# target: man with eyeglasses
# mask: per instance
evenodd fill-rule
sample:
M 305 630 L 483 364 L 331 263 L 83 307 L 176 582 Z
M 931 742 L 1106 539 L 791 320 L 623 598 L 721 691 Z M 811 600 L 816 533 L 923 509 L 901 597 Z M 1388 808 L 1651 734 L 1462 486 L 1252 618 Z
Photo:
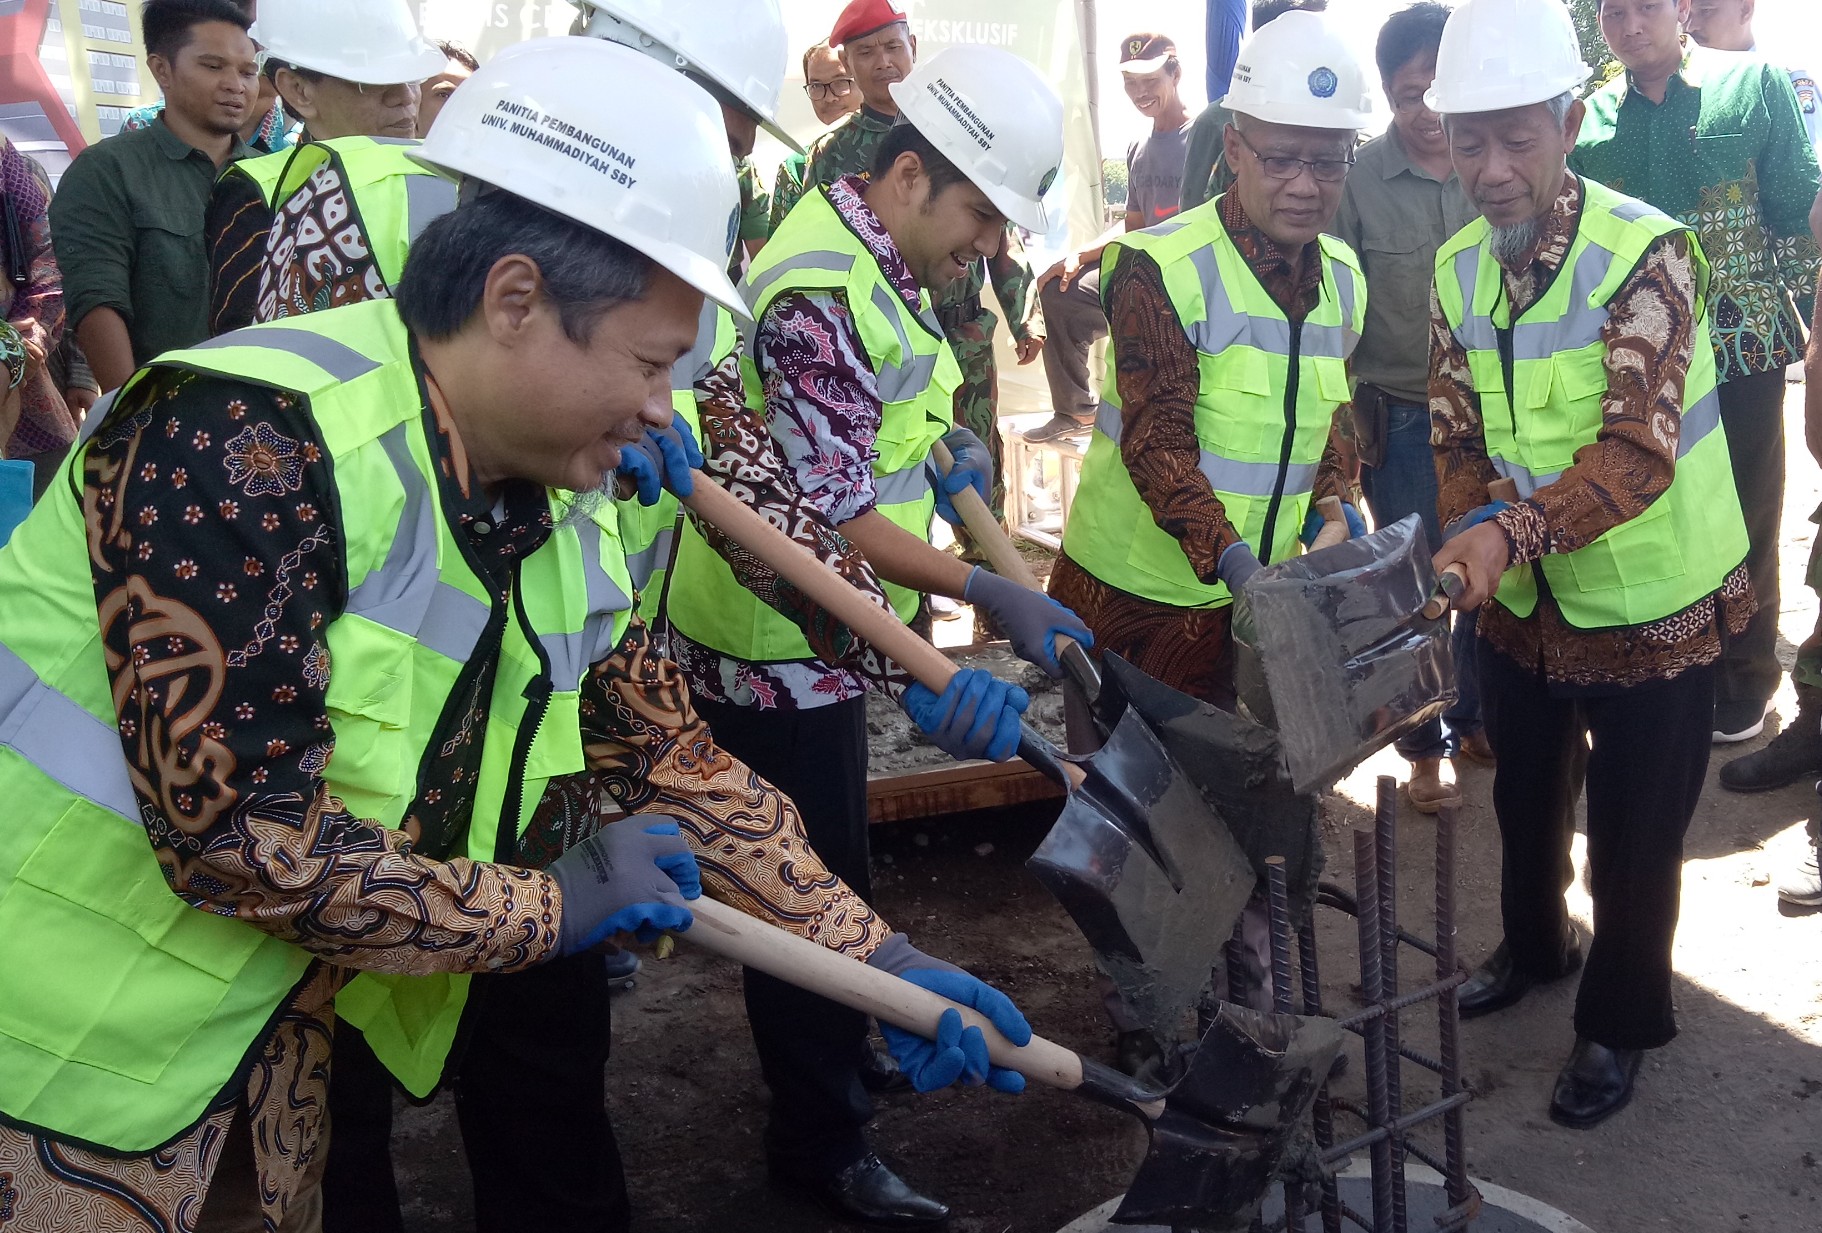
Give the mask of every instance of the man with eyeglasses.
M 1376 57 L 1381 83 L 1393 110 L 1388 132 L 1362 146 L 1331 230 L 1358 253 L 1371 292 L 1366 327 L 1353 362 L 1358 379 L 1351 417 L 1363 488 L 1377 524 L 1385 527 L 1415 513 L 1421 517 L 1432 549 L 1441 545 L 1427 387 L 1429 368 L 1428 306 L 1437 250 L 1479 213 L 1455 177 L 1441 119 L 1424 104 L 1450 8 L 1433 0 L 1420 0 L 1390 17 L 1377 36 Z M 1397 751 L 1412 764 L 1406 794 L 1413 807 L 1428 814 L 1460 801 L 1460 792 L 1446 766 L 1453 755 L 1488 763 L 1493 756 L 1480 722 L 1473 654 L 1475 615 L 1461 616 L 1453 637 L 1459 697 L 1446 713 L 1398 742 Z
M 820 123 L 829 127 L 861 109 L 863 102 L 854 78 L 848 71 L 840 55 L 825 39 L 804 52 L 802 67 L 805 83 L 803 88 Z M 795 199 L 802 195 L 807 156 L 807 152 L 790 154 L 779 166 L 772 200 Z
M 1234 707 L 1231 607 L 1234 595 L 1261 566 L 1295 553 L 1315 498 L 1347 493 L 1335 420 L 1349 397 L 1348 358 L 1365 322 L 1366 285 L 1355 256 L 1343 242 L 1323 234 L 1337 211 L 1359 130 L 1371 109 L 1366 76 L 1344 39 L 1318 14 L 1292 11 L 1253 35 L 1243 47 L 1226 105 L 1236 116 L 1225 132 L 1226 154 L 1237 178 L 1232 190 L 1167 222 L 1113 241 L 1102 257 L 1102 286 L 1112 340 L 1109 376 L 1049 593 L 1080 615 L 1096 634 L 1096 652 L 1113 651 L 1165 684 L 1226 709 Z M 1072 698 L 1072 718 L 1087 716 Z

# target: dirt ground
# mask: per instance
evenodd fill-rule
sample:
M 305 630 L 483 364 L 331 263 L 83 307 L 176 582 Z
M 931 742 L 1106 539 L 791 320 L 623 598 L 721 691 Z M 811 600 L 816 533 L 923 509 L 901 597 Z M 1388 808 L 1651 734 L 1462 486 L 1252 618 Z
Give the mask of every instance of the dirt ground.
M 1717 751 L 1688 842 L 1683 913 L 1676 954 L 1679 1039 L 1648 1057 L 1632 1107 L 1592 1132 L 1557 1129 L 1545 1116 L 1551 1083 L 1571 1044 L 1572 983 L 1535 992 L 1516 1008 L 1464 1026 L 1465 1071 L 1478 1097 L 1468 1110 L 1470 1164 L 1477 1176 L 1539 1197 L 1605 1233 L 1674 1229 L 1698 1233 L 1822 1230 L 1822 915 L 1781 912 L 1769 882 L 1794 857 L 1812 792 L 1801 786 L 1752 798 L 1725 793 L 1712 781 L 1719 764 L 1760 742 Z M 636 989 L 616 998 L 609 1089 L 642 1233 L 822 1233 L 844 1227 L 767 1186 L 760 1144 L 767 1104 L 741 1011 L 737 972 L 683 942 L 672 960 L 648 963 Z M 1049 822 L 1042 808 L 876 828 L 876 901 L 890 920 L 930 952 L 958 961 L 1015 997 L 1040 1033 L 1111 1061 L 1087 948 L 1066 917 L 1021 866 Z M 954 1206 L 954 1233 L 1049 1233 L 1122 1190 L 1143 1151 L 1144 1132 L 1123 1117 L 1077 1099 L 1035 1090 L 1015 1099 L 973 1090 L 882 1100 L 871 1134 L 875 1147 L 910 1179 Z M 402 1112 L 396 1148 L 413 1231 L 464 1229 L 471 1223 L 467 1179 L 452 1111 L 446 1100 Z M 1460 849 L 1460 954 L 1472 964 L 1498 942 L 1498 859 L 1489 770 L 1466 768 Z M 1822 479 L 1800 448 L 1800 385 L 1787 405 L 1793 449 L 1785 522 L 1782 648 L 1787 659 L 1815 622 L 1816 598 L 1801 586 Z M 1401 831 L 1401 921 L 1420 933 L 1431 931 L 1433 824 L 1407 810 Z M 1402 763 L 1382 753 L 1344 783 L 1327 806 L 1329 878 L 1349 882 L 1349 828 L 1364 821 L 1376 773 L 1399 773 Z M 1354 980 L 1351 919 L 1322 913 L 1325 996 L 1330 1007 L 1346 1007 Z M 1427 1016 L 1406 1016 L 1407 1041 L 1428 1049 Z M 1578 883 L 1570 902 L 1584 929 L 1590 927 L 1588 898 Z M 1407 987 L 1427 975 L 1409 952 L 1402 971 Z M 1363 1069 L 1356 1063 L 1341 1085 L 1358 1096 Z M 1407 1072 L 1407 1108 L 1427 1089 Z M 1787 686 L 1776 703 L 1783 718 L 1795 713 Z

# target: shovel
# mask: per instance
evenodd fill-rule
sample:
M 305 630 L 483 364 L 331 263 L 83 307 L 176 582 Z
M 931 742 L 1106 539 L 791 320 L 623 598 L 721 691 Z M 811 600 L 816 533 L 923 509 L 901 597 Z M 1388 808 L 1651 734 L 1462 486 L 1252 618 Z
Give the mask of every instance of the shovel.
M 1191 782 L 1175 767 L 1156 736 L 1137 719 L 1117 725 L 1105 747 L 1087 759 L 1067 759 L 1027 726 L 1021 739 L 1020 756 L 1068 790 L 1061 818 L 1031 861 L 1038 876 L 1063 904 L 1094 947 L 1098 965 L 1115 981 L 1132 1012 L 1161 1039 L 1172 1039 L 1183 1012 L 1196 1004 L 1221 943 L 1227 939 L 1255 883 L 1254 871 Z M 952 661 L 715 483 L 699 473 L 687 505 L 939 695 L 958 670 Z
M 1334 1020 L 1254 1012 L 1223 1003 L 1177 1083 L 1152 1089 L 1042 1037 L 1015 1047 L 978 1014 L 898 977 L 882 972 L 704 897 L 690 904 L 696 923 L 684 937 L 720 955 L 901 1028 L 935 1039 L 939 1017 L 951 1008 L 983 1032 L 993 1064 L 1014 1070 L 1033 1081 L 1137 1116 L 1150 1133 L 1149 1151 L 1113 1220 L 1125 1224 L 1161 1224 L 1227 1233 L 1248 1230 L 1341 1045 L 1342 1032 Z
M 1237 842 L 1260 882 L 1267 877 L 1265 861 L 1275 856 L 1284 858 L 1293 902 L 1313 902 L 1321 862 L 1317 803 L 1313 796 L 1299 798 L 1293 789 L 1275 735 L 1264 727 L 1165 685 L 1113 654 L 1103 655 L 1100 666 L 1073 640 L 1058 638 L 1059 660 L 1093 705 L 1096 726 L 1105 740 L 1128 721 L 1147 727 L 1212 808 L 1223 832 Z M 970 487 L 952 496 L 952 503 L 994 572 L 1032 591 L 1044 589 L 977 492 Z M 1317 540 L 1344 541 L 1349 533 L 1340 500 L 1331 497 L 1321 506 L 1325 524 Z M 950 451 L 939 441 L 932 454 L 944 475 L 954 466 Z M 1033 870 L 1048 886 L 1054 874 L 1033 858 Z M 1062 818 L 1050 834 L 1055 840 L 1066 827 Z M 1061 853 L 1038 853 L 1053 860 Z
M 1446 612 L 1448 585 L 1437 578 L 1420 519 L 1414 514 L 1388 528 L 1263 568 L 1249 581 L 1235 601 L 1235 636 L 1241 652 L 1237 681 L 1243 706 L 1277 732 L 1294 787 L 1299 793 L 1324 789 L 1372 753 L 1437 716 L 1454 697 L 1454 670 Z

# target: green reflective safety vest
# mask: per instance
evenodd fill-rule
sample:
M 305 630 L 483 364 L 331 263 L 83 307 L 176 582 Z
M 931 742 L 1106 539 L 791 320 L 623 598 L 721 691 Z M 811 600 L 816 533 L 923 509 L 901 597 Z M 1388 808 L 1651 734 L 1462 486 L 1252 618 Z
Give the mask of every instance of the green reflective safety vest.
M 286 209 L 294 204 L 301 213 L 313 180 L 327 169 L 336 173 L 344 190 L 347 214 L 339 219 L 332 210 L 326 211 L 332 225 L 340 224 L 335 247 L 347 252 L 371 251 L 378 268 L 378 282 L 367 285 L 367 299 L 389 298 L 401 275 L 412 243 L 433 220 L 457 208 L 457 184 L 409 157 L 422 143 L 415 140 L 356 136 L 302 144 L 285 154 L 287 160 L 267 195 L 277 216 L 262 277 L 258 319 L 268 321 L 333 307 L 323 299 L 307 305 L 287 303 L 277 296 L 276 277 L 297 257 L 300 219 Z
M 1364 326 L 1368 298 L 1357 256 L 1341 241 L 1325 234 L 1320 240 L 1322 276 L 1319 300 L 1302 323 L 1292 323 L 1259 281 L 1221 222 L 1218 198 L 1156 227 L 1128 234 L 1110 245 L 1101 261 L 1104 290 L 1127 249 L 1145 253 L 1159 265 L 1170 302 L 1197 352 L 1200 378 L 1195 417 L 1202 472 L 1240 535 L 1266 564 L 1295 554 L 1337 409 L 1352 398 L 1346 365 Z M 1179 541 L 1159 527 L 1132 480 L 1121 455 L 1123 416 L 1114 355 L 1064 537 L 1064 552 L 1100 581 L 1147 599 L 1176 607 L 1218 607 L 1232 602 L 1227 586 L 1202 582 L 1194 573 Z
M 72 494 L 85 450 L 75 450 L 56 484 L 0 557 L 0 797 L 9 803 L 0 836 L 0 1116 L 54 1137 L 134 1154 L 153 1150 L 186 1132 L 251 1063 L 275 1014 L 311 967 L 312 955 L 244 923 L 192 907 L 173 894 L 149 845 L 118 730 L 92 588 L 84 514 Z M 326 695 L 337 744 L 323 777 L 354 815 L 397 828 L 417 796 L 419 765 L 447 707 L 461 704 L 464 682 L 493 655 L 499 661 L 471 825 L 448 858 L 500 860 L 517 837 L 502 815 L 525 827 L 550 777 L 582 770 L 578 688 L 589 666 L 615 649 L 629 621 L 628 581 L 612 513 L 555 534 L 519 566 L 523 618 L 488 593 L 441 514 L 437 473 L 405 330 L 387 301 L 233 333 L 156 363 L 257 382 L 306 397 L 343 499 L 338 540 L 349 586 L 345 609 L 324 632 L 334 665 Z M 339 1014 L 358 1006 L 368 1043 L 414 1092 L 434 1086 L 466 994 L 467 976 L 376 978 L 364 974 L 338 998 Z
M 1674 614 L 1713 593 L 1746 555 L 1747 535 L 1735 489 L 1716 388 L 1716 369 L 1704 304 L 1711 268 L 1691 230 L 1653 207 L 1583 178 L 1584 203 L 1574 239 L 1557 277 L 1515 323 L 1485 219 L 1476 220 L 1441 248 L 1437 262 L 1437 292 L 1444 318 L 1467 353 L 1473 386 L 1480 400 L 1487 448 L 1497 472 L 1514 480 L 1524 498 L 1553 482 L 1574 463 L 1576 451 L 1595 442 L 1603 426 L 1602 400 L 1609 387 L 1601 331 L 1608 319 L 1607 305 L 1661 236 L 1687 234 L 1697 274 L 1696 336 L 1685 388 L 1677 462 L 1672 485 L 1642 513 L 1577 551 L 1541 558 L 1543 572 L 1568 624 L 1592 630 L 1641 624 Z M 1535 611 L 1539 588 L 1531 563 L 1505 573 L 1494 599 L 1521 618 Z
M 232 176 L 243 176 L 252 181 L 259 189 L 262 200 L 270 207 L 284 172 L 295 152 L 295 148 L 286 148 L 281 150 L 235 161 L 223 168 L 218 179 L 225 179 Z
M 891 285 L 867 245 L 847 225 L 821 188 L 795 206 L 750 267 L 743 289 L 758 321 L 780 297 L 793 292 L 841 293 L 878 382 L 882 405 L 873 466 L 879 514 L 927 542 L 936 505 L 929 462 L 932 446 L 953 428 L 953 395 L 962 377 L 925 293 L 916 312 Z M 799 627 L 737 583 L 729 566 L 686 519 L 683 527 L 667 613 L 672 626 L 691 640 L 750 664 L 812 659 L 814 655 Z M 884 590 L 898 615 L 909 623 L 921 598 L 912 590 L 887 583 Z M 741 361 L 748 396 L 763 409 L 757 363 L 750 346 Z
M 634 498 L 619 501 L 621 536 L 637 597 L 639 616 L 654 627 L 665 602 L 666 588 L 682 509 L 679 500 L 666 488 L 655 506 L 645 507 Z M 673 367 L 673 409 L 701 444 L 703 436 L 695 391 L 695 385 L 726 362 L 739 348 L 740 336 L 733 313 L 711 301 L 705 301 L 695 347 Z

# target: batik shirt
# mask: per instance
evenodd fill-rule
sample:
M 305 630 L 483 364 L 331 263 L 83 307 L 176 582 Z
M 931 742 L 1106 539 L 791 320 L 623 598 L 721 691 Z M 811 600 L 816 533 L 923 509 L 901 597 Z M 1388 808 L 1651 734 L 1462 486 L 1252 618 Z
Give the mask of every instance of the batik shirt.
M 763 382 L 766 422 L 771 442 L 789 468 L 794 486 L 835 529 L 877 507 L 874 445 L 883 405 L 872 363 L 857 332 L 842 292 L 787 292 L 773 302 L 758 325 L 754 360 Z M 809 709 L 859 696 L 867 684 L 862 673 L 818 659 L 754 665 L 692 642 L 672 629 L 669 647 L 701 696 L 760 709 Z M 827 189 L 830 203 L 878 261 L 887 281 L 914 313 L 922 307 L 921 289 L 880 221 L 862 199 L 863 181 L 850 175 Z
M 1787 73 L 1754 58 L 1696 48 L 1668 83 L 1663 103 L 1656 104 L 1632 88 L 1630 74 L 1622 75 L 1592 95 L 1570 166 L 1575 171 L 1656 207 L 1694 228 L 1714 270 L 1709 306 L 1719 379 L 1725 381 L 1786 366 L 1801 359 L 1806 322 L 1822 261 L 1807 222 L 1819 185 L 1817 161 Z
M 334 670 L 324 632 L 346 606 L 338 505 L 327 453 L 303 405 L 271 388 L 168 371 L 101 432 L 85 461 L 83 505 L 124 754 L 147 818 L 147 840 L 180 897 L 200 909 L 234 917 L 309 951 L 320 960 L 278 1015 L 247 1080 L 166 1151 L 124 1160 L 0 1128 L 0 1225 L 51 1233 L 108 1233 L 177 1227 L 211 1177 L 231 1123 L 245 1102 L 269 1225 L 274 1228 L 318 1149 L 325 1113 L 335 993 L 357 968 L 405 974 L 467 969 L 516 972 L 552 955 L 563 907 L 555 878 L 532 867 L 600 826 L 598 807 L 572 835 L 553 835 L 548 804 L 532 820 L 515 865 L 434 859 L 425 848 L 461 850 L 483 752 L 491 682 L 478 682 L 452 711 L 421 771 L 408 825 L 398 830 L 352 815 L 334 795 L 335 732 L 324 700 Z M 593 667 L 582 685 L 581 745 L 600 790 L 620 808 L 678 817 L 713 897 L 860 959 L 887 937 L 885 922 L 823 866 L 804 840 L 796 807 L 714 744 L 677 669 L 655 652 L 637 620 L 617 651 Z M 431 385 L 423 416 L 435 453 L 442 515 L 472 546 L 489 585 L 509 586 L 513 566 L 550 535 L 550 508 L 540 488 L 510 484 L 495 498 L 472 485 L 462 444 Z
M 1493 522 L 1504 533 L 1513 566 L 1576 550 L 1640 514 L 1668 489 L 1675 475 L 1686 376 L 1693 349 L 1695 276 L 1687 239 L 1675 234 L 1658 240 L 1608 304 L 1609 321 L 1602 327 L 1608 387 L 1602 403 L 1603 423 L 1595 442 L 1577 451 L 1574 463 L 1559 479 L 1497 515 Z M 1716 594 L 1659 621 L 1619 629 L 1590 631 L 1570 627 L 1545 587 L 1532 616 L 1520 618 L 1494 600 L 1480 609 L 1479 636 L 1526 668 L 1541 670 L 1552 686 L 1566 692 L 1601 693 L 1675 676 L 1719 657 L 1723 630 L 1739 635 L 1755 608 L 1744 565 L 1732 571 Z M 1430 400 L 1439 483 L 1438 514 L 1444 527 L 1489 501 L 1488 486 L 1498 477 L 1487 451 L 1479 394 L 1474 390 L 1466 353 L 1431 295 L 1432 370 Z M 1571 173 L 1543 223 L 1533 255 L 1501 271 L 1515 319 L 1535 303 L 1563 266 L 1574 238 L 1583 196 L 1579 180 Z

